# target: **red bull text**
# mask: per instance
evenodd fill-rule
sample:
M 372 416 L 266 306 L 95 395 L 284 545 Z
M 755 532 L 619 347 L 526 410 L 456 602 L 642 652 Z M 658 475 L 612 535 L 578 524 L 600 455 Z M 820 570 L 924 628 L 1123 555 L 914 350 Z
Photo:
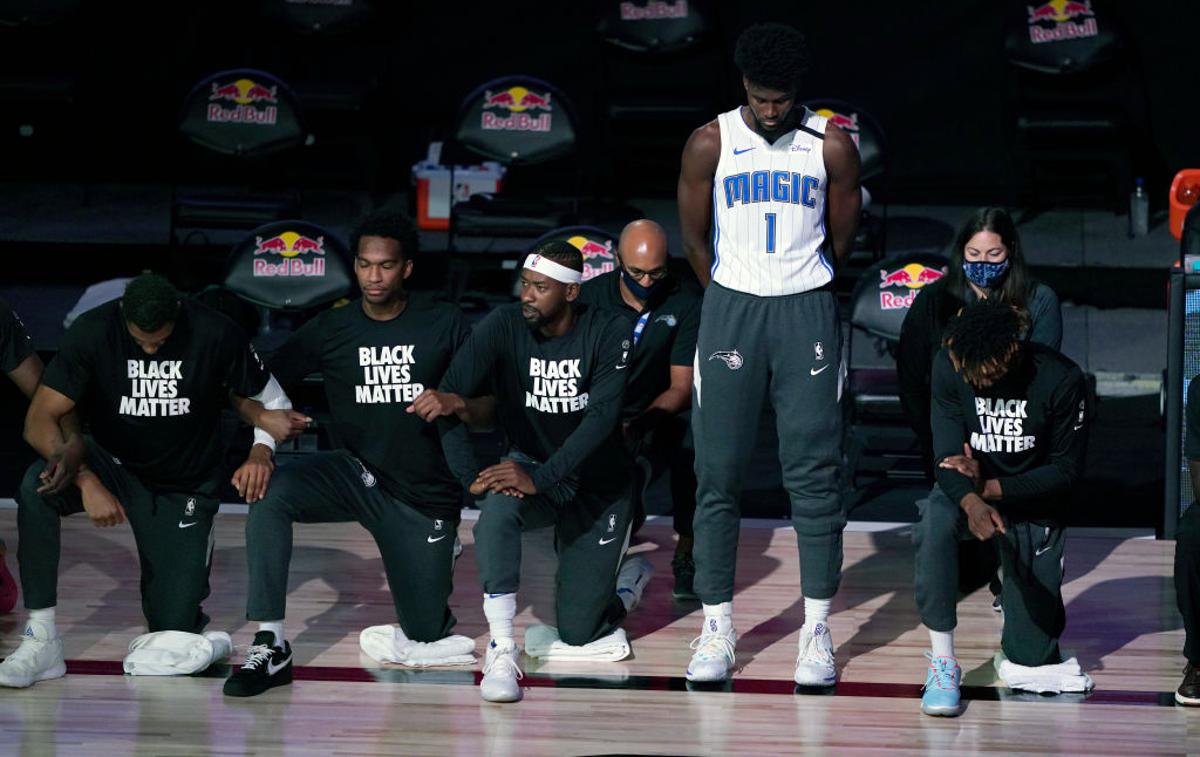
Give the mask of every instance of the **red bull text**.
M 665 2 L 661 0 L 651 0 L 642 7 L 632 2 L 621 2 L 620 7 L 620 15 L 622 21 L 635 21 L 669 19 L 680 19 L 688 17 L 688 7 L 687 0 L 676 0 L 676 2 Z
M 1039 44 L 1098 36 L 1098 25 L 1091 4 L 1091 0 L 1052 0 L 1040 6 L 1027 6 L 1029 35 L 1032 43 Z
M 551 93 L 539 94 L 519 86 L 497 92 L 485 91 L 480 127 L 486 130 L 548 132 L 552 129 Z M 501 115 L 488 109 L 501 109 L 509 111 L 507 115 Z M 546 111 L 536 116 L 528 111 Z
M 307 277 L 324 277 L 325 271 L 323 237 L 312 238 L 290 231 L 268 238 L 256 237 L 252 274 L 256 277 L 296 276 Z M 257 257 L 261 255 L 280 256 L 282 260 Z M 310 253 L 314 256 L 310 260 L 300 259 Z
M 277 90 L 275 86 L 268 87 L 248 79 L 240 79 L 233 82 L 221 85 L 213 82 L 206 113 L 206 121 L 213 123 L 240 123 L 260 125 L 274 125 L 277 121 L 278 109 L 273 103 L 277 103 Z M 232 103 L 232 107 L 223 105 L 222 101 Z
M 895 287 L 908 290 L 900 294 L 889 291 L 880 291 L 880 310 L 909 309 L 919 290 L 927 284 L 942 278 L 946 273 L 942 270 L 922 265 L 918 263 L 911 263 L 891 271 L 885 269 L 880 271 L 881 280 L 879 288 L 885 290 Z

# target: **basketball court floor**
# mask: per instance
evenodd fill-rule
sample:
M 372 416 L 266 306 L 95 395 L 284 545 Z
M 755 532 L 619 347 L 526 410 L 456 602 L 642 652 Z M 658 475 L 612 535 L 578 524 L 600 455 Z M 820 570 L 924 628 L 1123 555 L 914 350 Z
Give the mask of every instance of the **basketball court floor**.
M 733 683 L 714 688 L 690 687 L 682 678 L 699 625 L 699 605 L 671 601 L 672 535 L 668 519 L 651 519 L 631 549 L 648 557 L 657 571 L 626 627 L 635 654 L 621 663 L 541 663 L 525 658 L 525 701 L 505 706 L 480 701 L 477 667 L 412 670 L 377 663 L 359 653 L 358 633 L 364 627 L 394 620 L 380 560 L 369 535 L 358 524 L 297 526 L 286 627 L 295 652 L 296 682 L 250 700 L 233 700 L 220 693 L 227 665 L 187 679 L 122 676 L 121 661 L 129 641 L 142 631 L 134 541 L 128 527 L 98 530 L 83 516 L 64 520 L 58 623 L 66 644 L 69 675 L 22 690 L 0 690 L 0 754 L 42 755 L 345 754 L 495 755 L 588 754 L 996 754 L 1177 755 L 1200 753 L 1200 711 L 1174 706 L 1171 694 L 1181 678 L 1183 633 L 1173 600 L 1172 543 L 1110 530 L 1070 532 L 1066 555 L 1067 651 L 1097 682 L 1091 695 L 1042 696 L 1010 692 L 997 681 L 993 667 L 1001 623 L 986 587 L 962 600 L 956 638 L 968 708 L 957 719 L 929 718 L 918 711 L 928 638 L 913 605 L 911 524 L 853 524 L 846 536 L 845 575 L 831 615 L 840 679 L 833 691 L 797 692 L 791 677 L 802 613 L 794 533 L 785 521 L 744 521 L 739 548 L 735 624 L 740 634 Z M 228 507 L 217 520 L 209 629 L 231 631 L 239 655 L 254 633 L 245 616 L 244 508 Z M 517 627 L 552 621 L 553 553 L 549 531 L 527 533 Z M 479 654 L 486 642 L 469 520 L 463 520 L 453 602 L 460 633 L 477 638 Z M 16 647 L 23 614 L 0 616 L 0 655 Z M 0 509 L 0 534 L 15 534 L 15 509 Z

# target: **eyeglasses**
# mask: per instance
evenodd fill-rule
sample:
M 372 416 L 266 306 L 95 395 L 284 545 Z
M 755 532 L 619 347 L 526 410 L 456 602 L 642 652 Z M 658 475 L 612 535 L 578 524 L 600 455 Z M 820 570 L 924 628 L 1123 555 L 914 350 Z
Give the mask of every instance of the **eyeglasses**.
M 649 271 L 644 271 L 634 268 L 625 268 L 626 273 L 636 281 L 648 276 L 652 281 L 659 281 L 663 279 L 669 274 L 669 270 L 665 267 Z

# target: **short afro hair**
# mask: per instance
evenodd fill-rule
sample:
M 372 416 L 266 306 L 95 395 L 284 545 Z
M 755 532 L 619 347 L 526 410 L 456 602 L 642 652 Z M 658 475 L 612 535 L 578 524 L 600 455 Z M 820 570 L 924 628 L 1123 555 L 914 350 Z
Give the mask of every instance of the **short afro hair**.
M 121 307 L 125 320 L 146 332 L 154 332 L 176 319 L 181 305 L 181 296 L 178 290 L 164 277 L 158 274 L 146 272 L 131 280 L 124 291 Z
M 967 306 L 949 323 L 944 336 L 944 342 L 962 368 L 963 375 L 973 384 L 977 384 L 982 376 L 982 370 L 1008 360 L 1018 349 L 1028 324 L 1028 318 L 1024 311 L 994 298 L 980 300 Z
M 749 27 L 742 32 L 737 41 L 734 56 L 735 64 L 747 80 L 762 87 L 783 92 L 796 92 L 803 74 L 807 71 L 808 49 L 804 35 L 792 27 L 777 23 L 764 23 Z
M 411 260 L 417 255 L 419 248 L 418 232 L 416 226 L 408 215 L 396 209 L 385 207 L 371 213 L 359 221 L 352 232 L 350 242 L 351 255 L 357 256 L 362 237 L 378 237 L 395 240 L 400 243 L 400 253 L 403 260 Z
M 541 244 L 532 250 L 531 254 L 545 257 L 554 262 L 576 271 L 583 272 L 583 259 L 581 251 L 570 243 L 560 240 L 551 240 Z

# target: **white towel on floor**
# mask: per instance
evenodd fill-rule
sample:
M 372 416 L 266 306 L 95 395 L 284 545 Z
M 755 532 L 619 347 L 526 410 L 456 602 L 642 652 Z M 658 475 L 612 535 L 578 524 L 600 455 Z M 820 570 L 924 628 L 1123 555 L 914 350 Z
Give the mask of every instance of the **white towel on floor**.
M 1074 657 L 1058 664 L 1033 667 L 1017 665 L 1000 653 L 995 656 L 996 669 L 1000 677 L 1010 689 L 1030 691 L 1040 693 L 1089 692 L 1094 686 L 1094 681 L 1083 671 Z
M 380 662 L 395 663 L 410 667 L 470 665 L 476 662 L 474 654 L 475 640 L 456 634 L 433 642 L 418 642 L 408 639 L 401 629 L 392 625 L 366 627 L 360 634 L 360 647 L 365 654 Z
M 619 628 L 610 634 L 590 643 L 579 646 L 568 645 L 561 640 L 558 630 L 553 626 L 539 624 L 528 626 L 525 636 L 525 651 L 528 656 L 548 660 L 590 660 L 615 662 L 629 657 L 632 651 L 624 630 Z
M 123 668 L 127 675 L 154 675 L 158 676 L 187 675 L 207 669 L 211 664 L 225 659 L 233 652 L 233 645 L 229 634 L 222 632 L 206 632 L 202 635 L 178 631 L 160 631 L 137 636 L 129 645 L 129 653 L 123 661 Z

